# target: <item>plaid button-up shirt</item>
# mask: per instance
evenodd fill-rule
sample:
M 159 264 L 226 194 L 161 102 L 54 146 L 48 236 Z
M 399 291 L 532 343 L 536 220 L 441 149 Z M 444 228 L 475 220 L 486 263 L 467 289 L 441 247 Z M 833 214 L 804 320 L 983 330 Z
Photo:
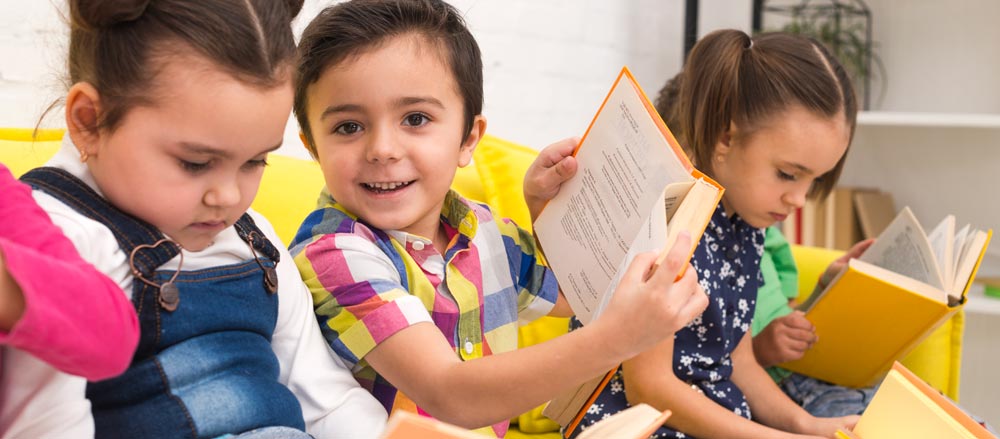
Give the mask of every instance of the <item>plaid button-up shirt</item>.
M 368 226 L 330 198 L 324 207 L 309 215 L 292 244 L 292 253 L 303 279 L 312 293 L 317 317 L 330 346 L 353 370 L 356 378 L 391 412 L 395 408 L 413 407 L 413 403 L 368 365 L 364 358 L 376 345 L 395 333 L 419 322 L 433 322 L 446 337 L 461 359 L 466 360 L 517 349 L 517 326 L 548 314 L 559 296 L 556 281 L 541 256 L 532 235 L 509 220 L 495 217 L 488 207 L 467 201 L 453 191 L 447 195 L 440 217 L 450 240 L 444 255 L 437 253 L 429 239 L 397 231 L 384 231 Z M 493 425 L 492 431 L 500 437 L 506 433 L 507 422 Z

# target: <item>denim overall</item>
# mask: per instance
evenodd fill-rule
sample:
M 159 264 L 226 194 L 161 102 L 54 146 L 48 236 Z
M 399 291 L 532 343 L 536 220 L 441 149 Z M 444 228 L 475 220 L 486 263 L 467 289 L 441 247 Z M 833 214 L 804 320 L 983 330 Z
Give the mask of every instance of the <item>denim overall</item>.
M 257 258 L 230 265 L 191 271 L 156 270 L 179 253 L 179 247 L 171 241 L 160 242 L 164 235 L 150 225 L 115 208 L 80 180 L 65 171 L 53 168 L 37 168 L 21 179 L 68 204 L 80 213 L 110 227 L 124 253 L 130 256 L 134 278 L 132 300 L 138 315 L 141 330 L 138 348 L 126 373 L 112 379 L 88 383 L 86 396 L 91 400 L 97 438 L 212 438 L 266 427 L 283 426 L 304 430 L 303 416 L 297 398 L 278 380 L 279 364 L 270 344 L 278 313 L 276 264 L 280 255 L 245 213 L 234 226 Z

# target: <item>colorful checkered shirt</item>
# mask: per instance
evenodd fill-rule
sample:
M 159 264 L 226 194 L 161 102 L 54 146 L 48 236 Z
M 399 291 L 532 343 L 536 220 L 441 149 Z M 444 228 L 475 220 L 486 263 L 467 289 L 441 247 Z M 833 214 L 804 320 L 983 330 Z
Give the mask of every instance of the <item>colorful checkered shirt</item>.
M 559 296 L 556 281 L 540 255 L 532 235 L 509 220 L 495 217 L 488 207 L 467 201 L 453 191 L 447 195 L 440 217 L 450 240 L 443 256 L 435 250 L 430 240 L 403 232 L 380 230 L 367 225 L 330 198 L 324 207 L 308 216 L 291 245 L 291 251 L 303 279 L 312 293 L 316 314 L 325 337 L 333 350 L 351 366 L 356 378 L 389 410 L 413 405 L 410 401 L 371 367 L 364 358 L 376 345 L 398 331 L 420 322 L 433 322 L 446 337 L 461 359 L 466 360 L 517 349 L 517 326 L 548 314 Z M 507 421 L 493 426 L 492 431 L 501 438 L 507 431 Z

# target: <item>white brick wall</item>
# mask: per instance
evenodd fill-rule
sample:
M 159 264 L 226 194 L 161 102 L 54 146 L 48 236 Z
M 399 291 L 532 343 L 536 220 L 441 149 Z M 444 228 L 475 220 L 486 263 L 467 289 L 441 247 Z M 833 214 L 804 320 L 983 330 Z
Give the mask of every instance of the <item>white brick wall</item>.
M 621 66 L 628 65 L 649 94 L 654 95 L 662 83 L 681 67 L 684 2 L 680 0 L 631 0 L 627 1 L 581 0 L 453 0 L 453 4 L 466 14 L 467 21 L 483 52 L 485 69 L 485 111 L 490 133 L 535 147 L 541 147 L 555 140 L 582 133 Z M 63 7 L 61 0 L 0 0 L 0 126 L 33 126 L 46 106 L 64 93 L 63 83 L 66 25 L 56 6 Z M 739 7 L 717 5 L 721 0 L 707 0 L 703 2 L 701 27 L 712 27 L 712 17 L 724 17 L 719 22 L 729 26 L 748 27 L 750 2 L 739 2 Z M 299 31 L 328 1 L 307 0 L 296 26 Z M 292 155 L 306 156 L 297 139 L 295 122 L 290 122 L 286 145 L 280 152 Z M 45 126 L 63 126 L 61 108 L 57 108 L 46 120 Z

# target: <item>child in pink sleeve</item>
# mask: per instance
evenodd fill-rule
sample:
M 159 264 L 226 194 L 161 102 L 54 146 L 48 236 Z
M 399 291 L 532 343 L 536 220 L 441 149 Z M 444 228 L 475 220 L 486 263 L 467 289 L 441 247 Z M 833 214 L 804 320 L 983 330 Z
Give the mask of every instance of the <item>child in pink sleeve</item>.
M 29 187 L 15 180 L 8 169 L 0 163 L 0 342 L 8 348 L 25 351 L 63 371 L 93 380 L 105 379 L 122 373 L 129 364 L 138 340 L 138 326 L 135 312 L 128 297 L 117 284 L 80 258 L 73 245 L 50 220 L 47 214 L 35 204 Z

